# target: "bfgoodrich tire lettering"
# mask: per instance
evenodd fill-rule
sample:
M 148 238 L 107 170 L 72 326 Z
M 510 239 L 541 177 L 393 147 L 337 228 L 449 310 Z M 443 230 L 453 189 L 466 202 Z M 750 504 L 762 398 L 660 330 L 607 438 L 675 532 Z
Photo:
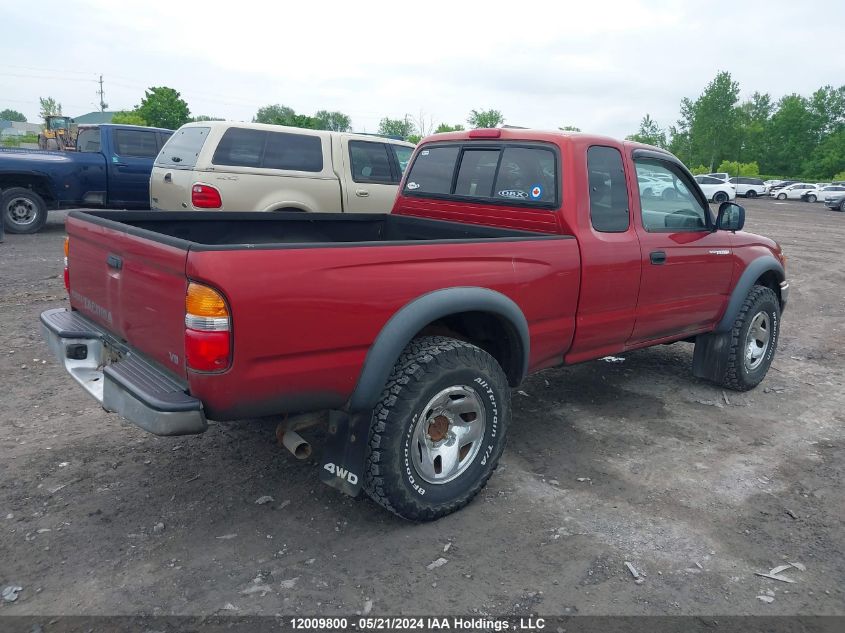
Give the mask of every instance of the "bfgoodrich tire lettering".
M 445 337 L 422 337 L 411 342 L 396 363 L 374 412 L 370 433 L 364 487 L 370 497 L 385 508 L 406 519 L 420 521 L 437 519 L 463 507 L 482 489 L 495 469 L 504 447 L 510 415 L 510 392 L 504 371 L 489 354 L 469 343 Z M 445 471 L 442 477 L 423 471 L 411 452 L 419 448 L 417 431 L 432 419 L 432 427 L 425 427 L 429 439 L 436 439 L 434 426 L 442 418 L 431 409 L 433 401 L 439 396 L 451 393 L 467 398 L 475 404 L 470 409 L 480 412 L 478 446 L 466 449 L 467 461 L 450 476 Z M 444 438 L 456 424 L 444 424 L 435 430 Z
M 721 382 L 726 387 L 739 391 L 747 391 L 757 386 L 766 376 L 777 348 L 781 315 L 779 301 L 774 291 L 767 287 L 754 285 L 743 304 L 730 332 L 730 344 L 726 352 L 728 356 L 725 374 Z M 758 358 L 754 358 L 754 354 L 749 355 L 749 350 L 762 350 L 762 355 Z M 752 328 L 764 327 L 763 333 L 755 337 Z

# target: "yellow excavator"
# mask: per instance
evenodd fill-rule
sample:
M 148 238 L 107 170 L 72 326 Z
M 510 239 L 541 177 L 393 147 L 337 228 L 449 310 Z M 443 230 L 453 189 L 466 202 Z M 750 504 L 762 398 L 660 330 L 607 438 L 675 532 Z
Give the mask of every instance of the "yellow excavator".
M 39 134 L 38 141 L 40 149 L 47 149 L 63 151 L 75 151 L 75 140 L 72 134 L 71 125 L 73 121 L 70 117 L 52 115 L 46 117 L 45 126 L 44 130 Z

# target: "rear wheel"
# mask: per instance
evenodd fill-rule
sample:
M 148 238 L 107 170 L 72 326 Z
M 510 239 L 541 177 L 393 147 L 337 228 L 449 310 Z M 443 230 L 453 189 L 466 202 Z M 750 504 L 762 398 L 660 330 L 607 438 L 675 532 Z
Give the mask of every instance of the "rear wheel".
M 806 197 L 807 202 L 814 203 L 818 200 L 817 199 L 816 195 L 812 194 L 811 194 Z
M 417 521 L 434 520 L 462 508 L 482 489 L 495 469 L 503 449 L 510 416 L 510 390 L 502 368 L 489 354 L 474 345 L 447 337 L 423 337 L 410 343 L 394 367 L 375 411 L 370 432 L 364 487 L 370 497 L 385 508 L 406 519 Z
M 720 191 L 713 195 L 713 201 L 717 203 L 721 203 L 727 201 L 729 198 L 728 194 L 724 192 Z
M 841 212 L 845 212 L 845 198 L 840 204 L 838 208 L 839 211 Z
M 781 193 L 776 196 L 776 198 L 779 200 L 786 200 L 787 196 L 785 193 Z
M 26 234 L 34 233 L 41 229 L 47 220 L 47 205 L 41 196 L 28 188 L 14 187 L 4 191 L 0 199 L 0 208 L 6 229 L 9 233 Z
M 752 189 L 750 189 L 746 192 L 745 197 L 748 198 L 756 198 L 757 194 L 756 190 Z

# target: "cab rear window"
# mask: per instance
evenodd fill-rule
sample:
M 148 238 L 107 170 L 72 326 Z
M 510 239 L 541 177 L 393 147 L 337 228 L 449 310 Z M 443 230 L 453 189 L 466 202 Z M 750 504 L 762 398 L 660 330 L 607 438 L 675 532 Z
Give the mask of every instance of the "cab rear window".
M 411 166 L 404 188 L 404 193 L 413 196 L 453 197 L 461 199 L 472 199 L 487 203 L 547 206 L 556 203 L 558 187 L 557 157 L 554 151 L 547 147 L 510 144 L 455 144 L 426 147 L 419 152 Z

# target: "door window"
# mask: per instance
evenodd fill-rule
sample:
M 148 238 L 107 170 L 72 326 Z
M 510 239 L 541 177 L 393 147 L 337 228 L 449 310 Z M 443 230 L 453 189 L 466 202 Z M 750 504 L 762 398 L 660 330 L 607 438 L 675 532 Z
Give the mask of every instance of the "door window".
M 119 156 L 130 157 L 155 158 L 158 153 L 158 148 L 156 134 L 154 131 L 135 130 L 127 129 L 119 129 L 114 131 L 116 152 Z
M 635 163 L 639 187 L 643 227 L 648 231 L 704 231 L 710 224 L 709 211 L 692 191 L 694 184 L 677 165 L 657 159 L 636 159 Z M 649 180 L 658 181 L 649 176 L 662 174 L 670 176 L 672 182 L 663 182 L 666 186 L 659 190 L 645 185 Z
M 349 141 L 349 148 L 353 181 L 360 183 L 393 184 L 398 182 L 392 174 L 387 146 L 383 143 L 360 141 Z
M 615 148 L 599 146 L 592 146 L 587 153 L 591 222 L 594 229 L 601 232 L 625 232 L 629 227 L 629 204 L 627 187 L 621 153 Z

